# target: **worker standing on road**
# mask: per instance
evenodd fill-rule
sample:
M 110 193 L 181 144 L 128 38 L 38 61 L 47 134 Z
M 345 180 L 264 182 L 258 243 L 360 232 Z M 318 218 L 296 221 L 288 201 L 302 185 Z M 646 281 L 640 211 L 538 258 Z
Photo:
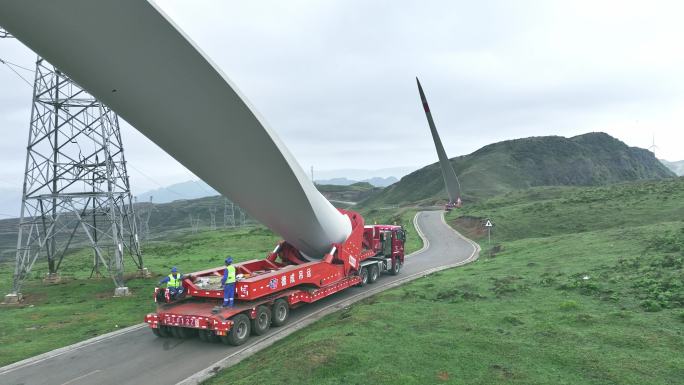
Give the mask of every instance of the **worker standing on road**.
M 222 283 L 224 290 L 224 296 L 223 307 L 234 307 L 234 300 L 236 277 L 236 268 L 232 266 L 233 258 L 229 255 L 225 260 L 225 265 L 226 265 L 221 283 Z
M 183 277 L 178 271 L 174 265 L 171 270 L 171 274 L 163 278 L 159 283 L 161 285 L 165 283 L 167 284 L 167 288 L 169 292 L 169 296 L 173 299 L 177 299 L 178 297 L 182 295 L 183 291 L 182 281 Z

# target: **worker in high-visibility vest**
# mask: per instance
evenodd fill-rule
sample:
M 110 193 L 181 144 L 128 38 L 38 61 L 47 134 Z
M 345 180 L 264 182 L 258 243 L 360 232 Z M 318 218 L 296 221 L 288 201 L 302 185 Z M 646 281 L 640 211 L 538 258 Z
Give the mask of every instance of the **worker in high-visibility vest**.
M 225 268 L 222 280 L 221 280 L 224 290 L 224 296 L 223 307 L 234 307 L 234 299 L 236 280 L 236 268 L 232 266 L 233 258 L 229 255 L 225 260 Z
M 166 283 L 169 294 L 171 298 L 175 299 L 182 295 L 183 291 L 182 280 L 184 275 L 178 273 L 178 269 L 174 266 L 171 270 L 171 274 L 163 278 L 159 283 L 161 285 Z

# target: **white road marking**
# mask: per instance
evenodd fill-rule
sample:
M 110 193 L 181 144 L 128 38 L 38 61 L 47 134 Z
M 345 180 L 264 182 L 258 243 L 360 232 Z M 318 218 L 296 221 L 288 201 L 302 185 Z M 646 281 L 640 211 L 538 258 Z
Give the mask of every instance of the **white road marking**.
M 101 370 L 98 369 L 73 379 L 62 384 L 60 385 L 66 385 L 71 384 L 84 378 L 96 373 L 100 372 Z

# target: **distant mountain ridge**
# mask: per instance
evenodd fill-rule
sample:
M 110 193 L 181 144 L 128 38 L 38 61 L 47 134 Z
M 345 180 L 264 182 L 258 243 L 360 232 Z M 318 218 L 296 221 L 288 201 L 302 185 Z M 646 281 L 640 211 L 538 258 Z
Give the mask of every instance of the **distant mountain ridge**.
M 375 177 L 362 180 L 356 180 L 345 178 L 336 178 L 314 181 L 318 184 L 327 185 L 338 185 L 347 186 L 352 185 L 358 183 L 367 183 L 373 186 L 378 187 L 386 187 L 398 181 L 397 177 L 391 176 L 389 177 Z
M 629 146 L 605 133 L 595 132 L 568 138 L 557 136 L 534 137 L 504 141 L 488 145 L 470 154 L 454 158 L 450 160 L 459 177 L 464 199 L 469 200 L 491 196 L 513 190 L 537 186 L 568 185 L 589 186 L 644 179 L 674 178 L 675 174 L 658 161 L 650 151 Z M 442 203 L 446 198 L 441 171 L 438 164 L 434 163 L 403 177 L 400 181 L 362 203 L 363 207 L 377 204 Z
M 661 162 L 669 169 L 677 175 L 680 176 L 684 176 L 684 160 L 676 161 L 672 162 L 665 160 L 661 159 L 660 162 Z
M 195 181 L 189 181 L 178 183 L 163 187 L 140 194 L 135 195 L 139 202 L 149 202 L 151 196 L 154 203 L 168 203 L 176 200 L 187 199 L 194 199 L 211 196 L 220 195 L 217 191 L 212 188 L 206 183 L 200 180 Z
M 196 181 L 188 181 L 174 184 L 149 191 L 136 195 L 138 202 L 149 202 L 151 196 L 154 203 L 169 203 L 178 200 L 196 199 L 206 197 L 221 195 L 206 183 L 200 180 Z M 398 181 L 397 177 L 375 177 L 359 181 L 345 178 L 335 178 L 328 180 L 315 180 L 318 185 L 327 185 L 350 186 L 359 183 L 367 183 L 375 187 L 386 187 Z

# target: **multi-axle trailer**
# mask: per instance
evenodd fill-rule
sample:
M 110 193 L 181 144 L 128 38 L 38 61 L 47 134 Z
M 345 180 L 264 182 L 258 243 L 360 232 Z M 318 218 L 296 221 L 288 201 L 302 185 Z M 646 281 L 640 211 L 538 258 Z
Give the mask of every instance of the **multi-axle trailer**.
M 339 210 L 348 217 L 352 225 L 351 235 L 342 243 L 332 244 L 330 251 L 319 260 L 309 258 L 287 242 L 281 241 L 265 259 L 242 262 L 235 265 L 238 279 L 236 283 L 235 306 L 231 308 L 222 308 L 223 289 L 213 284 L 223 273 L 223 267 L 206 270 L 187 275 L 182 281 L 186 296 L 178 301 L 158 301 L 157 313 L 148 314 L 145 319 L 156 335 L 162 337 L 172 336 L 186 338 L 197 335 L 204 341 L 219 340 L 234 345 L 242 345 L 251 334 L 262 335 L 272 326 L 280 326 L 286 323 L 291 309 L 302 304 L 316 301 L 353 286 L 362 286 L 376 281 L 383 272 L 395 275 L 399 273 L 404 261 L 404 244 L 407 232 L 399 225 L 364 225 L 364 219 L 353 211 Z M 160 297 L 155 290 L 155 300 Z

